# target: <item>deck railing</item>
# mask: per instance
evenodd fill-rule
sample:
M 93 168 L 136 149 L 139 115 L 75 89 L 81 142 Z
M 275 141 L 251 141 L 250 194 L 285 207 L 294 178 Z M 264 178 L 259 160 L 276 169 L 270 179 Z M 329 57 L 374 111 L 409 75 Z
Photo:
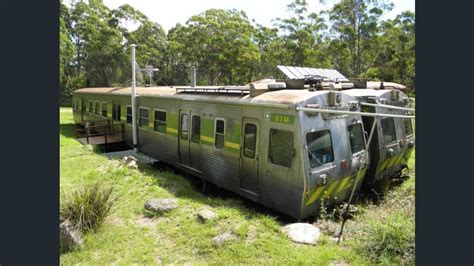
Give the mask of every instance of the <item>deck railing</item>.
M 124 142 L 125 137 L 123 132 L 125 132 L 123 123 L 114 124 L 111 120 L 101 120 L 95 121 L 85 122 L 81 124 L 76 124 L 76 136 L 79 140 L 79 138 L 85 138 L 88 145 L 90 138 L 102 136 L 104 137 L 104 143 L 105 145 L 109 144 L 109 140 L 113 138 L 116 140 L 117 138 Z

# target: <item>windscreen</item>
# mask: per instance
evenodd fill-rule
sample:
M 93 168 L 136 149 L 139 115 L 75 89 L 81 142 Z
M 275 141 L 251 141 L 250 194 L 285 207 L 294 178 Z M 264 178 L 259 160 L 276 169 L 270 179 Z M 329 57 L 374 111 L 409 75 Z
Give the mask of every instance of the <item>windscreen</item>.
M 315 168 L 330 162 L 334 161 L 334 157 L 332 144 L 331 135 L 329 130 L 321 130 L 323 131 L 312 132 L 306 133 L 306 139 L 308 150 L 308 154 L 311 168 Z

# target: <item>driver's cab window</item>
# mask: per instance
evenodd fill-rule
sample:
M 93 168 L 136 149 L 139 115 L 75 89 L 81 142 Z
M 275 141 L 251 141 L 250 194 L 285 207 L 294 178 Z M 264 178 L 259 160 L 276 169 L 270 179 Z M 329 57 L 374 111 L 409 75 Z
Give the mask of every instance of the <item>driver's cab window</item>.
M 389 118 L 385 118 L 381 119 L 381 123 L 383 136 L 384 144 L 387 144 L 392 142 L 396 140 L 396 132 L 394 120 L 392 117 L 387 117 Z
M 310 165 L 313 169 L 320 166 L 334 161 L 334 157 L 332 140 L 330 130 L 321 130 L 323 131 L 312 132 L 306 133 L 306 139 L 308 154 Z

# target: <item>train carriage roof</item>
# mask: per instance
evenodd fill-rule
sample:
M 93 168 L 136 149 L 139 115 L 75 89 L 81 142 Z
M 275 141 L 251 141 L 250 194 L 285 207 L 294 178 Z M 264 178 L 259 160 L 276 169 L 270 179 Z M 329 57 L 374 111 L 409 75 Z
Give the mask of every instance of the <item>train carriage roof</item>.
M 393 90 L 389 89 L 382 89 L 384 90 L 376 89 L 367 89 L 363 88 L 365 89 L 353 89 L 341 91 L 352 96 L 357 97 L 380 97 L 390 95 Z M 400 91 L 398 91 L 398 94 L 402 97 L 406 96 L 407 95 Z
M 295 106 L 308 99 L 316 96 L 326 95 L 329 91 L 319 91 L 297 90 L 284 89 L 284 90 L 269 91 L 253 97 L 247 94 L 235 93 L 205 93 L 201 92 L 197 93 L 189 92 L 177 92 L 176 87 L 166 87 L 136 87 L 136 94 L 140 97 L 158 97 L 169 98 L 179 100 L 189 100 L 214 101 L 232 103 L 277 104 L 282 105 Z M 130 87 L 121 88 L 103 87 L 101 88 L 84 88 L 73 91 L 74 93 L 114 95 L 130 95 L 131 91 Z M 214 88 L 210 86 L 201 87 L 204 88 Z M 222 88 L 217 86 L 216 85 L 215 89 Z

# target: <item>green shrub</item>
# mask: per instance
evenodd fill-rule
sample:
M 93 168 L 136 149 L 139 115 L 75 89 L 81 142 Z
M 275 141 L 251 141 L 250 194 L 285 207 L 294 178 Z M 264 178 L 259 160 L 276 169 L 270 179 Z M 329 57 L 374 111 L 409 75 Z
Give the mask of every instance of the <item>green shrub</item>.
M 111 210 L 116 201 L 112 194 L 113 192 L 113 186 L 106 186 L 100 183 L 96 183 L 94 184 L 84 186 L 71 193 L 68 197 L 66 196 L 64 204 L 61 205 L 60 212 L 60 216 L 62 220 L 67 219 L 79 230 L 83 232 L 90 231 L 94 231 L 99 228 Z

